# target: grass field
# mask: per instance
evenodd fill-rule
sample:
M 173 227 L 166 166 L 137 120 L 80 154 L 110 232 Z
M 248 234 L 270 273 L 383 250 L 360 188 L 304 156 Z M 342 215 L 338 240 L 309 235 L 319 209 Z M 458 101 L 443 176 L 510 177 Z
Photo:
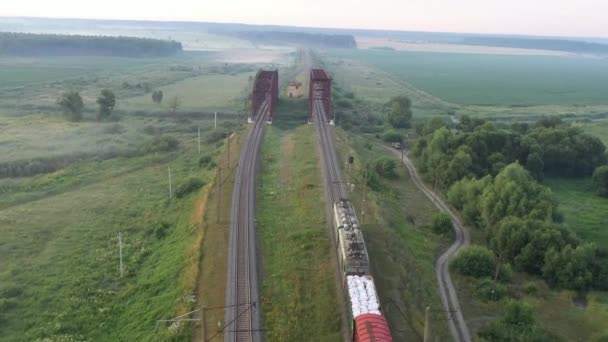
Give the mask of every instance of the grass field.
M 590 178 L 584 178 L 582 179 L 548 179 L 544 182 L 550 187 L 560 203 L 560 208 L 564 214 L 566 224 L 584 240 L 593 242 L 602 247 L 608 248 L 608 199 L 600 197 L 595 194 L 595 190 Z
M 459 104 L 480 105 L 533 105 L 556 104 L 587 104 L 591 105 L 606 104 L 605 85 L 608 81 L 608 60 L 585 58 L 578 58 L 547 56 L 510 56 L 389 51 L 381 50 L 338 50 L 331 53 L 337 56 L 357 60 L 376 67 L 422 90 L 447 101 Z
M 0 228 L 3 239 L 0 245 L 0 256 L 4 261 L 0 267 L 3 303 L 0 339 L 26 341 L 47 338 L 51 340 L 163 340 L 169 336 L 188 336 L 191 331 L 181 328 L 173 332 L 162 328 L 157 334 L 154 328 L 157 319 L 169 318 L 187 310 L 193 305 L 200 243 L 202 232 L 193 225 L 194 199 L 197 195 L 168 199 L 167 166 L 172 167 L 174 185 L 178 186 L 193 176 L 208 182 L 213 172 L 199 167 L 194 145 L 189 143 L 195 134 L 174 134 L 183 144 L 177 152 L 159 153 L 140 157 L 85 161 L 55 173 L 33 177 L 3 188 L 2 207 L 0 211 Z M 117 233 L 123 232 L 125 276 L 120 279 Z M 204 152 L 214 154 L 215 146 L 205 146 Z
M 265 336 L 268 341 L 338 341 L 341 337 L 340 311 L 336 294 L 335 267 L 331 257 L 332 249 L 325 219 L 323 186 L 314 125 L 306 125 L 307 115 L 303 100 L 285 100 L 279 106 L 272 126 L 267 127 L 261 151 L 261 175 L 258 182 L 256 211 L 262 260 L 262 306 L 264 314 Z M 293 103 L 298 103 L 299 110 L 292 112 Z

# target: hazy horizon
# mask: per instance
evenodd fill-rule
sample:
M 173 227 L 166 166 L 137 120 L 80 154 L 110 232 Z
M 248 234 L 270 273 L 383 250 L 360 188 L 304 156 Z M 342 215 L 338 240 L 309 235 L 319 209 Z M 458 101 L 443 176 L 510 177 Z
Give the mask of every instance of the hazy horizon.
M 330 2 L 311 0 L 307 6 L 294 6 L 289 3 L 266 0 L 251 1 L 239 0 L 208 4 L 187 0 L 175 0 L 170 11 L 165 5 L 137 0 L 127 2 L 114 0 L 88 2 L 86 8 L 79 6 L 80 2 L 73 0 L 59 0 L 51 2 L 25 0 L 3 5 L 0 9 L 0 17 L 26 17 L 60 19 L 126 20 L 206 22 L 350 29 L 440 32 L 571 37 L 608 38 L 608 26 L 605 22 L 605 15 L 608 11 L 608 2 L 600 3 L 593 0 L 581 0 L 576 2 L 541 0 L 531 3 L 521 0 L 506 2 L 475 0 L 465 0 L 455 3 L 448 0 L 436 0 L 432 1 L 414 0 L 404 3 L 393 0 L 364 1 L 360 0 L 338 0 Z M 117 13 L 116 8 L 123 9 Z

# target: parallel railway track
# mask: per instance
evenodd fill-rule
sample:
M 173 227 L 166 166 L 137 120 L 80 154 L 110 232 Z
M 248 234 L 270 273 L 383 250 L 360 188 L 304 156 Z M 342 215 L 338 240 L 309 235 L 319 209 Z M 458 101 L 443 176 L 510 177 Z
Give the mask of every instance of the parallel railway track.
M 252 128 L 242 150 L 237 170 L 232 198 L 228 269 L 226 299 L 226 311 L 224 337 L 225 342 L 258 342 L 263 340 L 260 330 L 260 313 L 255 233 L 255 182 L 259 148 L 263 134 L 263 128 L 271 100 L 267 100 L 260 108 Z

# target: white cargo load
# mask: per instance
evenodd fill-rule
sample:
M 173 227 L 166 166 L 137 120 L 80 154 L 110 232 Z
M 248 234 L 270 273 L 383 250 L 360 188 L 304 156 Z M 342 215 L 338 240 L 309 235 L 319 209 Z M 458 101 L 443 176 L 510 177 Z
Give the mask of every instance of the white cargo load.
M 369 313 L 380 314 L 380 306 L 377 294 L 373 280 L 370 276 L 366 275 L 361 276 L 355 275 L 347 275 L 347 283 L 353 317 L 354 318 L 360 315 Z

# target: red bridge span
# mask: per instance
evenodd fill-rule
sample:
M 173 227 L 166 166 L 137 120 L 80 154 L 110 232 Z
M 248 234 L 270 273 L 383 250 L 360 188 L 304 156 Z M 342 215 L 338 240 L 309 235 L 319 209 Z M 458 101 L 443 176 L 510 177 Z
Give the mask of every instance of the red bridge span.
M 255 122 L 258 115 L 265 115 L 268 122 L 272 122 L 273 113 L 277 103 L 279 90 L 278 89 L 278 71 L 259 70 L 255 77 L 251 101 L 251 113 L 250 122 Z

